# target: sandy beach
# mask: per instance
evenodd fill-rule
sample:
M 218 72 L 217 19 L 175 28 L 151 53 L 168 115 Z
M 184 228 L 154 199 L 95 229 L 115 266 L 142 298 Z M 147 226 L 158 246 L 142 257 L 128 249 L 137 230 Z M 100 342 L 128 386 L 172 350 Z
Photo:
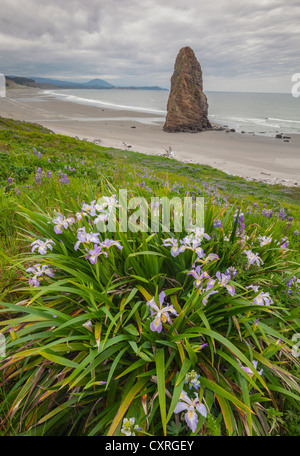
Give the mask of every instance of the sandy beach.
M 285 186 L 300 186 L 300 135 L 286 135 L 290 137 L 287 143 L 282 139 L 223 131 L 209 131 L 198 133 L 165 133 L 162 128 L 165 120 L 164 116 L 131 111 L 102 108 L 60 100 L 38 89 L 24 88 L 7 90 L 7 96 L 0 99 L 0 116 L 23 121 L 38 123 L 50 129 L 56 133 L 93 141 L 97 140 L 101 146 L 123 149 L 149 154 L 163 154 L 170 146 L 176 159 L 182 161 L 209 165 L 233 175 L 241 176 L 250 180 L 257 180 L 269 183 L 279 183 Z

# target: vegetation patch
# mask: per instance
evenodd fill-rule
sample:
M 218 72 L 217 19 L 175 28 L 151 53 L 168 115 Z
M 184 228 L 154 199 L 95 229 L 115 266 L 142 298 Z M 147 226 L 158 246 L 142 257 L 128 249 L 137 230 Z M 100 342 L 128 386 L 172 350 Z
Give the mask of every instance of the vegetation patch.
M 247 181 L 206 166 L 185 164 L 170 159 L 101 147 L 92 143 L 54 134 L 41 126 L 0 118 L 1 169 L 0 174 L 0 259 L 1 263 L 0 310 L 1 351 L 0 376 L 0 435 L 133 435 L 172 436 L 241 435 L 299 435 L 299 367 L 298 356 L 300 276 L 299 191 Z M 198 196 L 205 199 L 204 227 L 183 227 L 181 232 L 176 232 L 172 223 L 169 231 L 165 231 L 160 209 L 153 204 L 154 198 L 187 197 L 196 203 Z M 128 218 L 135 217 L 138 226 L 150 225 L 150 214 L 157 209 L 159 223 L 156 231 L 123 229 L 119 223 L 121 211 L 119 193 L 120 189 L 127 189 Z M 129 201 L 135 196 L 146 199 L 149 218 L 140 221 Z M 116 230 L 110 230 L 107 217 L 115 211 Z M 177 215 L 172 207 L 171 220 Z

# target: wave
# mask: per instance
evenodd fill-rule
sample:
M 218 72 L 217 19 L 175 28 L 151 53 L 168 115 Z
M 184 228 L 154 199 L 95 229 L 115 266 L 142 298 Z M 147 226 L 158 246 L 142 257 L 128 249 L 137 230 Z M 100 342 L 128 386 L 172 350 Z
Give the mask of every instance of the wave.
M 289 120 L 271 117 L 244 117 L 220 115 L 216 114 L 213 114 L 208 116 L 216 123 L 226 125 L 230 128 L 234 128 L 237 132 L 246 131 L 250 130 L 257 134 L 273 135 L 279 131 L 283 131 L 286 133 L 300 133 L 300 121 L 294 120 Z
M 280 128 L 280 125 L 276 123 L 276 124 L 268 122 L 267 123 L 267 118 L 257 118 L 229 116 L 212 115 L 208 117 L 212 117 L 216 118 L 219 117 L 224 123 L 233 124 L 236 126 L 240 124 L 247 125 L 245 124 L 256 126 L 262 126 L 267 127 Z
M 300 124 L 300 121 L 296 120 L 287 119 L 283 119 L 277 118 L 267 117 L 267 119 L 277 121 L 288 123 L 296 123 Z
M 102 107 L 108 107 L 114 109 L 119 109 L 133 111 L 137 111 L 149 113 L 156 113 L 166 115 L 167 111 L 155 109 L 147 107 L 134 106 L 130 105 L 124 105 L 110 102 L 106 101 L 87 98 L 81 97 L 74 95 L 65 94 L 52 91 L 48 90 L 43 93 L 47 95 L 52 95 L 58 98 L 62 98 L 66 101 L 68 101 L 83 104 L 91 104 Z

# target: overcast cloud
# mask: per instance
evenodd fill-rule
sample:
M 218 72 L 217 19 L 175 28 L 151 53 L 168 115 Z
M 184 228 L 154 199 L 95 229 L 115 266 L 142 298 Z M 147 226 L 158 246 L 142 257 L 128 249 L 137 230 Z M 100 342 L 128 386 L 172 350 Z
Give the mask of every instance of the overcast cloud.
M 175 59 L 180 47 L 190 45 L 202 67 L 205 90 L 261 91 L 290 92 L 292 74 L 300 72 L 300 0 L 190 0 L 185 3 L 179 0 L 144 0 L 0 0 L 0 72 L 7 75 L 52 77 L 61 79 L 87 81 L 98 76 L 115 85 L 158 85 L 162 87 L 169 87 Z

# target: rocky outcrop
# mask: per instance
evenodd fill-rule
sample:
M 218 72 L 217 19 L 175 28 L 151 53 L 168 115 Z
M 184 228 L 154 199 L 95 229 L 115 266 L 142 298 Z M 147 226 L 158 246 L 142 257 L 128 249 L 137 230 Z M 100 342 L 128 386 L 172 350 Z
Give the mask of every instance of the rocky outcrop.
M 203 91 L 202 71 L 193 51 L 190 47 L 183 47 L 179 52 L 175 61 L 174 72 L 171 79 L 171 88 L 167 106 L 167 114 L 165 124 L 163 128 L 165 132 L 177 132 L 184 131 L 194 132 L 206 130 L 212 128 L 208 118 L 208 105 L 206 96 Z

